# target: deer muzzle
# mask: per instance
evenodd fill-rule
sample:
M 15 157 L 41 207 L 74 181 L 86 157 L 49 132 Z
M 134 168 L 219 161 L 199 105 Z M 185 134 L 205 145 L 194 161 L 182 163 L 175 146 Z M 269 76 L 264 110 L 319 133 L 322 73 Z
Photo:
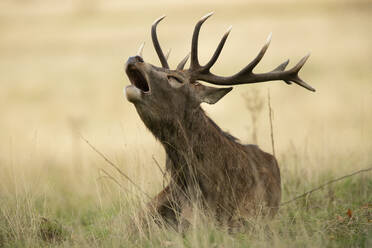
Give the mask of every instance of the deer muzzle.
M 144 74 L 143 69 L 142 71 L 144 61 L 143 60 L 140 56 L 132 56 L 134 57 L 129 57 L 129 58 L 126 64 L 125 69 L 127 75 L 130 81 L 131 85 L 127 86 L 125 89 L 125 94 L 129 102 L 135 102 L 141 99 L 142 95 L 150 92 L 149 84 L 148 83 Z

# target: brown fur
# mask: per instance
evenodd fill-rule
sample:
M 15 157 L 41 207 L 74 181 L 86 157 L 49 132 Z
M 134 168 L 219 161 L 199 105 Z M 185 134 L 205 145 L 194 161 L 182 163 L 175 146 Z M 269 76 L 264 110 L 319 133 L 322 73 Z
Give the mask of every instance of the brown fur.
M 189 211 L 189 205 L 196 201 L 210 213 L 222 224 L 233 225 L 234 219 L 261 216 L 274 216 L 277 212 L 281 197 L 280 174 L 276 159 L 271 155 L 262 151 L 255 145 L 242 145 L 231 136 L 225 133 L 198 107 L 191 111 L 186 111 L 182 119 L 169 119 L 163 123 L 153 123 L 151 119 L 143 118 L 139 110 L 141 118 L 149 129 L 162 144 L 167 154 L 167 160 L 166 167 L 171 176 L 171 183 L 155 198 L 151 204 L 159 214 L 165 218 L 169 223 L 175 224 L 179 222 L 177 216 L 188 218 L 182 211 Z

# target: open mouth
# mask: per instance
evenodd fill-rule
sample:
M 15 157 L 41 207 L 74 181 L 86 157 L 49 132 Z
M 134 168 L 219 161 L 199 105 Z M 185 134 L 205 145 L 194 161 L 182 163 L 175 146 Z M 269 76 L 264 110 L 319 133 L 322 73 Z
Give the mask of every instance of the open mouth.
M 135 66 L 131 65 L 126 69 L 126 72 L 130 80 L 131 84 L 142 91 L 142 92 L 147 93 L 150 91 L 149 86 L 145 78 L 141 72 Z

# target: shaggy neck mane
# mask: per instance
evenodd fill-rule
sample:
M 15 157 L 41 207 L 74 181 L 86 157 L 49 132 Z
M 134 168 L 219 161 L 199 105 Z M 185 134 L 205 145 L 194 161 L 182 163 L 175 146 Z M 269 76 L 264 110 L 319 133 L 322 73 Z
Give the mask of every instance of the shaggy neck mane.
M 242 146 L 235 137 L 221 130 L 214 121 L 209 118 L 201 107 L 199 107 L 190 111 L 186 111 L 183 115 L 179 115 L 175 118 L 171 115 L 162 118 L 155 122 L 153 116 L 152 118 L 141 116 L 145 124 L 153 134 L 162 144 L 165 149 L 168 158 L 171 162 L 167 169 L 173 174 L 177 174 L 181 171 L 183 175 L 188 174 L 183 169 L 190 168 L 190 164 L 194 168 L 199 164 L 205 166 L 212 165 L 211 161 L 215 161 L 216 157 L 226 158 L 230 158 L 231 154 L 227 154 L 230 149 L 227 147 L 236 146 Z

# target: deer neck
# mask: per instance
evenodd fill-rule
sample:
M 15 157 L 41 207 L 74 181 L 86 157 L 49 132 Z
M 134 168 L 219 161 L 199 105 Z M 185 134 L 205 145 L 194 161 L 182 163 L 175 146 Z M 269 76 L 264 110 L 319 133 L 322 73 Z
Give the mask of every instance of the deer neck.
M 230 144 L 234 141 L 233 137 L 224 132 L 207 116 L 202 108 L 198 107 L 199 108 L 187 111 L 181 115 L 169 115 L 169 118 L 160 118 L 156 121 L 154 117 L 148 118 L 144 116 L 140 115 L 146 126 L 161 143 L 165 149 L 168 157 L 172 162 L 173 165 L 178 167 L 187 164 L 199 164 L 203 160 L 209 160 L 207 156 L 213 156 L 216 150 L 222 150 L 219 148 Z

